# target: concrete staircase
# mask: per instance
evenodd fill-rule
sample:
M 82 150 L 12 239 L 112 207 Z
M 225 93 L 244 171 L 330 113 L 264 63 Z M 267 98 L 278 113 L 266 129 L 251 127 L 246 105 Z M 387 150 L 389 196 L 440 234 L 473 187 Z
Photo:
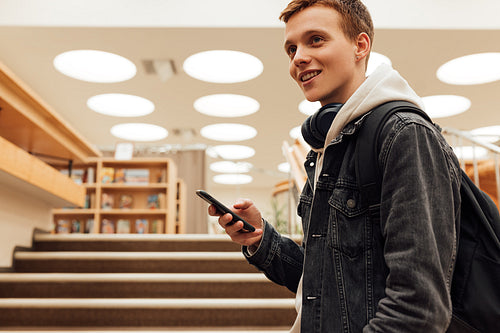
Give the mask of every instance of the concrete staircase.
M 36 233 L 34 237 L 33 248 L 28 250 L 17 250 L 14 254 L 13 271 L 0 273 L 0 330 L 19 331 L 112 331 L 223 332 L 286 332 L 293 323 L 295 316 L 293 293 L 268 281 L 266 277 L 246 262 L 237 245 L 230 242 L 227 236 L 189 235 L 126 235 L 82 234 L 56 235 Z

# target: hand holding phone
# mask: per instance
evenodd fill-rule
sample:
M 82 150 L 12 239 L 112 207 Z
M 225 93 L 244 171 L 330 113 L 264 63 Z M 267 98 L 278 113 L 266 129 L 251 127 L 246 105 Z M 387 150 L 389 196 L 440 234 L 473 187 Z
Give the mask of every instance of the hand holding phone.
M 210 204 L 212 204 L 217 210 L 220 214 L 224 214 L 228 213 L 232 215 L 233 219 L 231 223 L 237 222 L 238 221 L 242 221 L 244 225 L 243 228 L 245 230 L 251 232 L 255 231 L 255 227 L 250 224 L 247 222 L 242 218 L 236 214 L 230 209 L 220 202 L 214 198 L 209 194 L 205 191 L 201 190 L 196 190 L 196 194 Z

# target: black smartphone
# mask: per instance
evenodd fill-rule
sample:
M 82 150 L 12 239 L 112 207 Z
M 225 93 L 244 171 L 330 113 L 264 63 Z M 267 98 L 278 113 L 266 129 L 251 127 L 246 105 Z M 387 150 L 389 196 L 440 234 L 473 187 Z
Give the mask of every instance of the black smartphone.
M 215 206 L 219 213 L 223 214 L 230 213 L 233 217 L 232 223 L 239 221 L 242 221 L 244 225 L 243 229 L 248 230 L 246 231 L 252 232 L 256 229 L 242 218 L 233 212 L 227 207 L 223 204 L 214 198 L 204 190 L 198 190 L 197 189 L 196 194 L 210 204 L 212 204 Z

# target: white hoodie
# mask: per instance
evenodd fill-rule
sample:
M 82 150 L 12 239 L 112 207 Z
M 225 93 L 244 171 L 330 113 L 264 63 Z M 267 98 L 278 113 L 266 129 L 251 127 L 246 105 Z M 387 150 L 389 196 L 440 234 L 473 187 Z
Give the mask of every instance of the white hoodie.
M 390 66 L 383 63 L 367 78 L 342 107 L 336 116 L 327 134 L 323 148 L 313 150 L 319 153 L 316 165 L 316 175 L 320 174 L 322 167 L 324 150 L 341 132 L 344 127 L 352 121 L 368 112 L 377 106 L 390 101 L 398 100 L 411 102 L 423 110 L 424 106 L 420 97 L 414 92 L 405 79 L 401 77 L 399 73 Z M 298 315 L 289 333 L 296 333 L 300 332 L 301 311 L 302 301 L 302 279 L 301 277 L 296 295 L 295 305 Z

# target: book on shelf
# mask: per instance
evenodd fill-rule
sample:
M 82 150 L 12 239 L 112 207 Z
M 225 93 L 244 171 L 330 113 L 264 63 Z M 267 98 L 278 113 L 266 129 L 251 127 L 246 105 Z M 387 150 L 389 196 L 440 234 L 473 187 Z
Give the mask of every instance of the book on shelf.
M 70 233 L 71 230 L 70 221 L 66 219 L 58 219 L 56 222 L 55 229 L 55 233 L 60 234 L 66 234 Z
M 88 167 L 85 174 L 84 179 L 85 182 L 91 184 L 95 183 L 95 171 L 94 167 Z
M 117 224 L 116 229 L 117 233 L 130 233 L 131 229 L 130 222 L 130 220 L 126 219 L 119 219 L 117 222 Z
M 119 208 L 122 209 L 128 209 L 132 208 L 133 204 L 133 196 L 128 194 L 121 194 L 119 197 Z
M 135 232 L 139 234 L 143 234 L 148 233 L 148 220 L 146 219 L 136 219 L 135 224 Z
M 142 185 L 148 185 L 149 183 L 149 169 L 126 169 L 125 172 L 125 184 Z
M 114 194 L 106 193 L 102 193 L 102 197 L 101 208 L 105 210 L 109 209 L 113 209 L 114 205 Z
M 158 200 L 159 208 L 162 209 L 166 208 L 166 194 L 164 193 L 159 193 L 158 196 Z
M 85 171 L 84 169 L 72 169 L 70 178 L 77 184 L 81 184 L 80 185 L 84 183 Z M 69 169 L 63 169 L 59 171 L 64 175 L 65 175 L 69 177 Z
M 71 233 L 81 233 L 82 228 L 82 224 L 80 220 L 78 219 L 73 219 L 71 222 Z
M 102 219 L 101 224 L 101 233 L 107 233 L 105 234 L 115 233 L 115 226 L 112 220 L 108 219 Z
M 92 218 L 88 218 L 85 224 L 84 232 L 87 233 L 92 233 L 93 231 L 94 223 L 94 219 Z
M 159 195 L 157 194 L 152 194 L 147 196 L 147 208 L 150 209 L 156 209 L 160 208 Z
M 151 233 L 163 233 L 163 226 L 164 224 L 162 219 L 153 219 L 151 223 Z
M 104 184 L 109 184 L 113 183 L 114 179 L 114 168 L 110 167 L 103 167 L 101 170 L 101 183 Z
M 113 182 L 116 183 L 125 183 L 126 177 L 126 169 L 121 168 L 117 168 L 116 170 L 115 168 L 114 178 Z
M 82 208 L 89 209 L 95 207 L 95 193 L 93 192 L 91 193 L 87 193 L 85 196 L 85 200 L 84 207 Z

